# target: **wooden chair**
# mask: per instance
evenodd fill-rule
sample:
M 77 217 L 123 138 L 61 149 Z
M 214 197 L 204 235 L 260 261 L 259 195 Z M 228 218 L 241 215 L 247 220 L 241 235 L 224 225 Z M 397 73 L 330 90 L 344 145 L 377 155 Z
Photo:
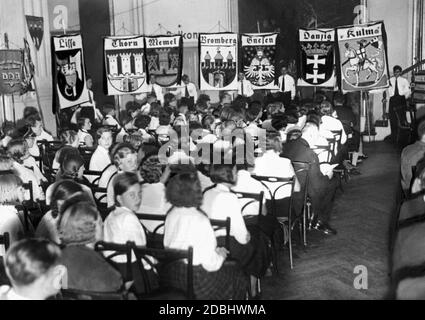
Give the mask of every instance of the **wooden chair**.
M 95 150 L 95 148 L 93 147 L 87 148 L 89 147 L 79 147 L 78 149 L 82 158 L 83 158 L 85 166 L 85 168 L 89 168 L 90 164 L 90 161 L 93 154 Z
M 265 188 L 269 192 L 271 201 L 271 214 L 277 218 L 280 224 L 284 227 L 284 223 L 288 222 L 288 238 L 289 254 L 290 266 L 292 270 L 293 268 L 292 242 L 292 196 L 294 188 L 295 182 L 295 177 L 287 178 L 283 178 L 267 176 L 261 176 L 253 175 L 252 177 L 262 183 Z M 283 187 L 289 185 L 291 188 L 289 199 L 289 204 L 288 217 L 277 217 L 276 212 L 275 197 L 277 192 Z M 271 239 L 271 242 L 273 254 L 273 262 L 274 270 L 276 274 L 278 273 L 277 260 L 277 251 L 274 239 Z M 277 183 L 281 185 L 272 192 L 266 182 Z
M 147 238 L 148 246 L 154 248 L 163 248 L 163 235 L 158 234 L 159 230 L 165 226 L 166 215 L 159 215 L 140 213 L 136 213 L 137 218 L 140 220 L 161 221 L 161 223 L 155 228 L 153 232 L 147 230 L 145 226 L 142 225 L 145 231 Z M 229 250 L 230 246 L 230 234 L 231 220 L 229 216 L 226 220 L 220 220 L 210 219 L 210 222 L 215 232 L 216 231 L 221 229 L 225 229 L 226 233 L 225 243 L 225 247 Z
M 165 223 L 166 215 L 160 215 L 141 213 L 136 213 L 137 218 L 139 219 L 145 231 L 147 239 L 147 246 L 153 248 L 163 248 L 163 234 L 158 233 L 158 231 L 164 228 Z M 160 222 L 158 226 L 152 231 L 150 231 L 143 225 L 142 220 L 154 221 L 158 221 Z
M 98 186 L 99 181 L 103 173 L 103 171 L 85 170 L 84 172 L 84 176 L 90 176 L 94 178 L 94 180 L 89 183 L 94 186 Z
M 137 246 L 132 242 L 128 242 L 125 244 L 118 244 L 101 241 L 95 244 L 95 250 L 104 254 L 106 260 L 113 265 L 117 264 L 112 259 L 117 256 L 124 255 L 126 256 L 126 282 L 133 281 L 132 264 L 132 254 L 134 254 L 139 268 L 145 281 L 145 292 L 147 293 L 142 296 L 145 299 L 154 299 L 158 298 L 162 299 L 171 294 L 174 299 L 176 295 L 180 298 L 181 296 L 178 291 L 178 294 L 172 293 L 164 294 L 161 290 L 153 291 L 150 286 L 146 272 L 142 262 L 143 261 L 148 264 L 153 268 L 158 268 L 152 262 L 149 257 L 153 257 L 161 264 L 169 263 L 178 260 L 187 259 L 187 289 L 185 293 L 187 299 L 194 299 L 193 280 L 193 248 L 189 246 L 188 250 L 179 250 L 150 248 Z
M 241 209 L 243 215 L 244 210 L 249 206 L 253 204 L 259 203 L 259 210 L 258 215 L 262 215 L 263 203 L 264 195 L 264 191 L 258 194 L 256 193 L 249 193 L 236 191 L 232 190 L 232 194 L 233 192 L 240 200 L 243 199 L 250 199 L 248 202 L 244 203 Z
M 311 165 L 308 162 L 292 161 L 292 164 L 294 168 L 296 175 L 301 186 L 301 191 L 303 194 L 302 220 L 302 234 L 303 242 L 304 246 L 307 246 L 307 221 L 311 221 L 311 200 L 308 195 L 309 174 Z
M 107 216 L 114 208 L 108 208 L 108 205 L 106 200 L 107 196 L 107 188 L 103 188 L 96 186 L 92 186 L 91 188 L 95 202 L 103 221 L 105 220 Z

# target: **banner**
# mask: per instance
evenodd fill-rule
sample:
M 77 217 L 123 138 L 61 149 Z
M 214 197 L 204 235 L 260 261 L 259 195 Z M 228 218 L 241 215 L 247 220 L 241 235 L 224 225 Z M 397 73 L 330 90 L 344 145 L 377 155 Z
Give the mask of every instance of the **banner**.
M 156 81 L 157 84 L 163 87 L 168 87 L 181 82 L 183 58 L 183 43 L 182 38 L 179 34 L 178 36 L 165 36 L 145 37 L 147 76 L 155 75 Z
M 35 91 L 33 87 L 32 81 L 35 73 L 35 68 L 33 62 L 32 63 L 31 52 L 30 47 L 28 42 L 24 37 L 23 63 L 23 79 L 22 84 L 23 88 L 22 93 L 25 93 L 29 91 Z
M 278 75 L 276 61 L 277 39 L 279 34 L 275 33 L 266 33 L 262 34 L 241 34 L 241 53 L 242 65 L 243 67 L 241 71 L 245 74 L 246 79 L 251 82 L 253 89 L 278 89 L 277 84 Z
M 23 54 L 22 50 L 0 50 L 0 94 L 8 94 L 21 93 L 23 89 L 22 85 L 23 77 Z
M 315 30 L 299 29 L 299 52 L 298 75 L 298 86 L 311 86 L 334 87 L 336 78 L 334 65 L 335 57 L 335 29 L 313 29 Z
M 339 28 L 337 30 L 338 43 L 339 51 L 339 73 L 342 92 L 387 88 L 389 84 L 386 39 L 386 35 L 383 22 L 378 22 L 369 24 Z
M 57 36 L 52 37 L 53 41 L 53 72 L 54 86 L 59 99 L 59 104 L 61 109 L 67 108 L 84 103 L 89 101 L 89 97 L 88 90 L 86 86 L 86 78 L 84 60 L 84 54 L 81 34 Z
M 44 21 L 43 17 L 39 17 L 26 15 L 27 24 L 30 35 L 37 50 L 39 50 L 41 46 L 42 41 L 44 32 Z
M 199 38 L 200 84 L 200 90 L 237 90 L 237 84 L 238 40 L 238 35 L 231 33 L 219 33 L 215 34 L 200 34 Z
M 146 78 L 146 67 L 144 53 L 144 40 L 142 36 L 137 36 L 135 37 L 107 37 L 104 39 L 105 65 L 107 85 L 107 95 L 139 94 L 147 91 Z

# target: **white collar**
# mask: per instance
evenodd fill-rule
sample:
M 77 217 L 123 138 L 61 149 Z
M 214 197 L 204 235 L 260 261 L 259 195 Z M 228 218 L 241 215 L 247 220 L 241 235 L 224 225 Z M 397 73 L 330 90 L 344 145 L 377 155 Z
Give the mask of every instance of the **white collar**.
M 219 183 L 218 185 L 217 183 L 216 189 L 220 190 L 221 191 L 230 192 L 230 188 L 227 186 L 221 183 Z

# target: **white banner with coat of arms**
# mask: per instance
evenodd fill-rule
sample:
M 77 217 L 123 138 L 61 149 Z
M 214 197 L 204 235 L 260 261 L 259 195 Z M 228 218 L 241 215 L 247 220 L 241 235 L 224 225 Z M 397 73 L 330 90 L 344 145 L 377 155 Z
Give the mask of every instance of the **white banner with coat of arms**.
M 299 29 L 299 43 L 298 86 L 309 86 L 330 87 L 334 87 L 336 82 L 334 63 L 335 59 L 335 47 L 334 43 L 335 37 L 335 29 Z
M 144 39 L 141 35 L 134 37 L 106 37 L 104 40 L 104 50 L 107 87 L 107 95 L 139 94 L 147 91 L 146 76 L 146 67 L 144 53 Z
M 88 91 L 86 84 L 86 79 L 82 38 L 80 34 L 74 35 L 53 36 L 53 40 L 54 77 L 55 91 L 59 100 L 59 104 L 61 109 L 72 107 L 90 101 Z
M 237 90 L 237 85 L 238 81 L 237 77 L 238 47 L 238 35 L 233 33 L 218 33 L 214 34 L 200 34 L 199 39 L 199 51 L 200 55 L 199 59 L 200 63 L 200 90 Z
M 385 88 L 389 85 L 387 52 L 386 41 L 386 34 L 383 22 L 372 23 L 341 28 L 337 28 L 337 36 L 339 52 L 341 87 L 343 92 L 367 90 Z

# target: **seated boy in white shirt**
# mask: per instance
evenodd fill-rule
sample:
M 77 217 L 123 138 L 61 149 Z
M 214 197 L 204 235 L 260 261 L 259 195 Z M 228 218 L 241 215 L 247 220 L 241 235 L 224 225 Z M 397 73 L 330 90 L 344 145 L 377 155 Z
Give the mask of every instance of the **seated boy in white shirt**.
M 44 300 L 55 295 L 60 291 L 62 284 L 62 280 L 66 273 L 66 268 L 58 263 L 61 256 L 61 251 L 59 247 L 47 240 L 35 239 L 24 239 L 12 245 L 7 252 L 5 259 L 5 265 L 6 273 L 13 287 L 5 286 L 0 287 L 0 300 Z
M 94 171 L 103 171 L 107 166 L 111 164 L 111 161 L 109 155 L 109 148 L 113 145 L 112 131 L 108 128 L 102 127 L 97 130 L 96 134 L 97 138 L 98 146 L 92 156 L 90 161 L 89 170 Z

